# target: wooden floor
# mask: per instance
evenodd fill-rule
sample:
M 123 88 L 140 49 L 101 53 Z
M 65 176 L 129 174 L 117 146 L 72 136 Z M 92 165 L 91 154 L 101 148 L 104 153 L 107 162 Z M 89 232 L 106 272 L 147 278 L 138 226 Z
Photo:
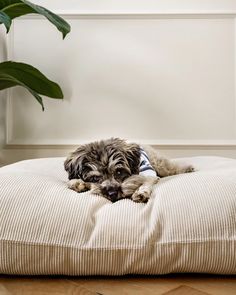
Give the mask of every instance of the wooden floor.
M 236 295 L 236 276 L 222 276 L 187 274 L 177 274 L 179 275 L 155 276 L 136 276 L 114 277 L 25 277 L 0 275 L 0 295 L 20 294 L 21 295 L 61 294 L 102 295 L 121 295 L 125 294 L 138 295 L 157 295 L 161 294 L 170 295 L 202 295 L 206 294 L 219 295 L 223 295 L 227 294 L 232 295 Z

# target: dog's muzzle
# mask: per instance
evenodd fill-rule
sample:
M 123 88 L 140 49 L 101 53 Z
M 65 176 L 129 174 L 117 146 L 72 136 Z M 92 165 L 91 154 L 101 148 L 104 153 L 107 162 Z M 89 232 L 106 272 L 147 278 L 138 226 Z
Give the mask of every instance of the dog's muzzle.
M 107 186 L 109 187 L 105 187 L 104 190 L 104 194 L 113 202 L 114 202 L 118 201 L 119 197 L 119 188 L 114 186 Z

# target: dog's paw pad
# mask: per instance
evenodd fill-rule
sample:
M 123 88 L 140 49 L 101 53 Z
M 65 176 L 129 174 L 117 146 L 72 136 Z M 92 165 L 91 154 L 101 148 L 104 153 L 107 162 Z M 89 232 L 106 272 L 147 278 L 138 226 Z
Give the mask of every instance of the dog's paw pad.
M 149 193 L 144 191 L 142 192 L 136 192 L 132 195 L 132 199 L 134 202 L 141 203 L 147 203 L 149 199 Z
M 73 190 L 79 193 L 87 191 L 88 189 L 86 185 L 86 183 L 81 180 L 77 179 L 73 179 L 68 182 L 68 187 Z

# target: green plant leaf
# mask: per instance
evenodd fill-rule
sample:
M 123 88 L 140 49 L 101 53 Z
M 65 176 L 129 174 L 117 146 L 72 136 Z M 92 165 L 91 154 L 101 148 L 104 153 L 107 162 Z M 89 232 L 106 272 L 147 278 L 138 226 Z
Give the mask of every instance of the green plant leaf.
M 44 107 L 42 98 L 34 91 L 28 87 L 23 83 L 17 79 L 9 75 L 5 74 L 4 74 L 0 72 L 0 85 L 2 84 L 5 90 L 5 88 L 7 88 L 15 86 L 21 86 L 27 89 L 36 99 L 40 104 L 42 106 L 42 110 L 44 111 Z
M 4 9 L 6 6 L 14 4 L 20 2 L 19 0 L 0 0 L 0 10 Z
M 10 17 L 6 14 L 4 12 L 0 11 L 0 23 L 3 23 L 5 25 L 7 32 L 8 33 L 12 22 Z
M 29 1 L 25 0 L 0 0 L 0 11 L 4 12 L 6 14 L 12 19 L 27 14 L 33 13 L 42 15 L 48 19 L 52 24 L 56 26 L 58 30 L 62 33 L 64 39 L 66 35 L 70 32 L 70 26 L 64 19 L 45 8 L 41 6 L 34 4 Z
M 63 99 L 63 94 L 61 89 L 58 84 L 50 80 L 45 76 L 38 70 L 30 65 L 22 63 L 8 61 L 0 63 L 0 90 L 1 90 L 16 86 L 21 86 L 27 89 L 37 100 L 41 104 L 43 111 L 44 109 L 43 102 L 41 97 L 39 94 L 47 96 L 52 98 Z

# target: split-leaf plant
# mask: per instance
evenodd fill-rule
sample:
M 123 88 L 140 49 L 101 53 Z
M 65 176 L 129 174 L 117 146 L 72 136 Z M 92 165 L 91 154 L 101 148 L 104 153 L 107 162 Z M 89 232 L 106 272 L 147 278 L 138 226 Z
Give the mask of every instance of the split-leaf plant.
M 43 111 L 44 109 L 43 101 L 41 95 L 47 96 L 52 98 L 61 99 L 63 98 L 63 92 L 58 84 L 50 80 L 36 68 L 31 65 L 21 62 L 5 61 L 0 63 L 0 91 L 9 88 L 16 86 L 21 86 L 28 90 L 40 104 Z M 70 31 L 70 26 L 63 18 L 43 7 L 32 3 L 26 0 L 0 0 L 0 24 L 4 25 L 7 33 L 9 32 L 13 19 L 28 14 L 39 14 L 43 16 L 57 28 L 62 33 L 63 39 Z

